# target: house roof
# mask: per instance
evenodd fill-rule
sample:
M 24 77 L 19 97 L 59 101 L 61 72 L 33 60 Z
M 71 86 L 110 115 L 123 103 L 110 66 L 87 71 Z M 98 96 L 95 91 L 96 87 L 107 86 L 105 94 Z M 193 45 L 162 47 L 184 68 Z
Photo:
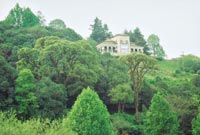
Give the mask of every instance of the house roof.
M 117 34 L 114 36 L 112 37 L 123 36 L 130 36 L 127 34 Z

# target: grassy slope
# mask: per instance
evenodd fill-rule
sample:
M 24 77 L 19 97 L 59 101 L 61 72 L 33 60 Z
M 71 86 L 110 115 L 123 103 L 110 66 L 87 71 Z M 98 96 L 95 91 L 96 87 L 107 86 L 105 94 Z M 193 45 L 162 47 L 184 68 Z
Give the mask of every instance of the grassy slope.
M 159 81 L 157 80 L 162 80 L 163 83 L 166 84 L 171 87 L 180 85 L 186 83 L 190 83 L 192 78 L 193 78 L 194 74 L 189 73 L 187 72 L 181 71 L 181 61 L 178 59 L 171 59 L 173 60 L 168 60 L 158 61 L 156 67 L 157 65 L 158 70 L 154 71 L 153 71 L 146 76 L 146 80 L 147 79 L 149 80 L 151 84 L 155 84 Z M 156 87 L 153 89 L 158 89 L 156 85 L 152 85 L 152 87 Z

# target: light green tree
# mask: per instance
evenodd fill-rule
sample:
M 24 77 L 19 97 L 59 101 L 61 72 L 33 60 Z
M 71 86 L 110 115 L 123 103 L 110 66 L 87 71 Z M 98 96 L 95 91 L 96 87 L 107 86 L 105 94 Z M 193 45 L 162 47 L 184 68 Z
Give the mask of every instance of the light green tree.
M 89 88 L 85 89 L 83 89 L 82 93 L 79 95 L 75 103 L 72 108 L 67 117 L 67 122 L 70 129 L 75 132 L 79 134 L 77 135 L 112 135 L 114 134 L 113 129 L 113 127 L 110 120 L 110 116 L 108 112 L 106 107 L 95 92 Z
M 63 20 L 59 19 L 56 19 L 52 20 L 49 24 L 50 27 L 57 30 L 61 30 L 66 28 L 66 26 Z
M 15 97 L 18 104 L 17 108 L 18 114 L 23 115 L 25 119 L 32 115 L 30 114 L 34 114 L 34 113 L 38 107 L 37 99 L 34 93 L 36 85 L 34 83 L 34 77 L 30 69 L 24 69 L 20 71 L 18 76 L 16 80 L 16 97 Z
M 178 129 L 179 125 L 177 116 L 171 109 L 168 102 L 166 101 L 160 93 L 158 93 L 154 95 L 149 109 L 146 114 L 146 117 L 144 121 L 144 134 L 147 135 L 177 135 L 178 133 Z
M 154 34 L 152 34 L 148 37 L 147 41 L 147 45 L 149 46 L 151 54 L 156 57 L 161 58 L 163 59 L 166 55 L 164 50 L 162 46 L 160 44 L 160 40 L 158 36 Z
M 117 103 L 118 105 L 118 112 L 123 112 L 124 110 L 124 104 L 129 103 L 133 103 L 134 95 L 133 96 L 133 91 L 130 85 L 128 84 L 120 84 L 118 85 L 114 88 L 109 91 L 109 95 L 111 98 L 111 102 L 113 103 Z

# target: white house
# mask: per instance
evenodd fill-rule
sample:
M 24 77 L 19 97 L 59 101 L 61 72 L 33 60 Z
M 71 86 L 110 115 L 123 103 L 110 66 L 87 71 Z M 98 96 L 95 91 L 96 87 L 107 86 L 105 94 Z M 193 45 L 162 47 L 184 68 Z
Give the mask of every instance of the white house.
M 118 34 L 113 37 L 113 38 L 105 40 L 105 41 L 101 43 L 96 46 L 97 48 L 101 53 L 108 52 L 112 55 L 115 56 L 117 56 L 129 54 L 133 52 L 138 53 L 143 53 L 143 47 L 139 46 L 138 46 L 135 44 L 130 42 L 130 37 L 128 35 L 124 34 Z

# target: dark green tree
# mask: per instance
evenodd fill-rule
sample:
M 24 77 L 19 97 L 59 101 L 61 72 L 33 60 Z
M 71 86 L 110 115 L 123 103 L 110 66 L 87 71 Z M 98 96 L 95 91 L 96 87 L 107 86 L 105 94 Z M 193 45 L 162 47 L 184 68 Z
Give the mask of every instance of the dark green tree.
M 132 30 L 128 31 L 126 29 L 124 33 L 129 35 L 130 37 L 130 42 L 132 42 L 139 46 L 144 47 L 144 53 L 148 55 L 150 55 L 148 45 L 147 47 L 146 42 L 143 35 L 142 34 L 139 28 L 138 27 L 136 28 L 132 31 L 130 31 Z
M 19 6 L 18 2 L 12 10 L 11 10 L 9 14 L 4 21 L 6 24 L 11 24 L 15 26 L 22 26 L 23 22 L 23 9 Z
M 79 134 L 77 135 L 112 135 L 114 134 L 113 127 L 110 120 L 110 116 L 108 112 L 106 107 L 95 92 L 89 88 L 85 89 L 83 89 L 82 93 L 79 95 L 75 103 L 72 108 L 67 117 L 67 122 L 70 129 L 75 132 Z
M 178 135 L 178 131 L 179 125 L 177 116 L 171 109 L 169 104 L 163 97 L 160 93 L 156 93 L 158 94 L 155 94 L 151 102 L 150 108 L 149 109 L 146 114 L 146 117 L 144 121 L 144 134 L 147 135 Z
M 21 8 L 18 3 L 17 3 L 15 7 L 11 10 L 9 14 L 4 21 L 7 24 L 9 24 L 20 27 L 28 27 L 38 25 L 40 25 L 40 21 L 38 17 L 28 8 Z
M 6 61 L 4 57 L 0 55 L 0 110 L 7 110 L 11 108 L 12 107 L 13 107 L 15 91 L 14 90 L 14 81 L 16 77 L 16 70 Z
M 91 32 L 90 38 L 94 40 L 98 43 L 102 42 L 108 38 L 112 37 L 112 33 L 110 32 L 109 31 L 107 24 L 102 24 L 102 21 L 98 18 L 96 17 L 94 21 L 94 23 L 95 24 L 91 25 L 92 34 Z
M 127 75 L 128 69 L 128 67 L 124 64 L 116 57 L 111 56 L 110 53 L 105 53 L 101 55 L 100 56 L 100 60 L 102 68 L 102 72 L 99 74 L 100 76 L 96 84 L 95 85 L 95 89 L 101 97 L 101 98 L 106 104 L 110 104 L 110 98 L 108 95 L 109 91 L 113 88 L 120 84 L 128 83 L 130 82 L 130 78 L 128 74 Z
M 38 17 L 32 12 L 30 8 L 25 8 L 23 11 L 23 17 L 22 15 L 23 19 L 23 22 L 22 27 L 29 27 L 37 25 L 40 25 L 40 21 L 39 17 Z
M 62 116 L 66 113 L 67 105 L 67 94 L 63 84 L 58 84 L 50 80 L 52 79 L 45 77 L 44 76 L 36 85 L 36 90 L 35 94 L 37 97 L 39 107 L 37 113 L 37 115 L 41 117 L 42 118 L 48 118 L 53 119 L 58 118 Z

